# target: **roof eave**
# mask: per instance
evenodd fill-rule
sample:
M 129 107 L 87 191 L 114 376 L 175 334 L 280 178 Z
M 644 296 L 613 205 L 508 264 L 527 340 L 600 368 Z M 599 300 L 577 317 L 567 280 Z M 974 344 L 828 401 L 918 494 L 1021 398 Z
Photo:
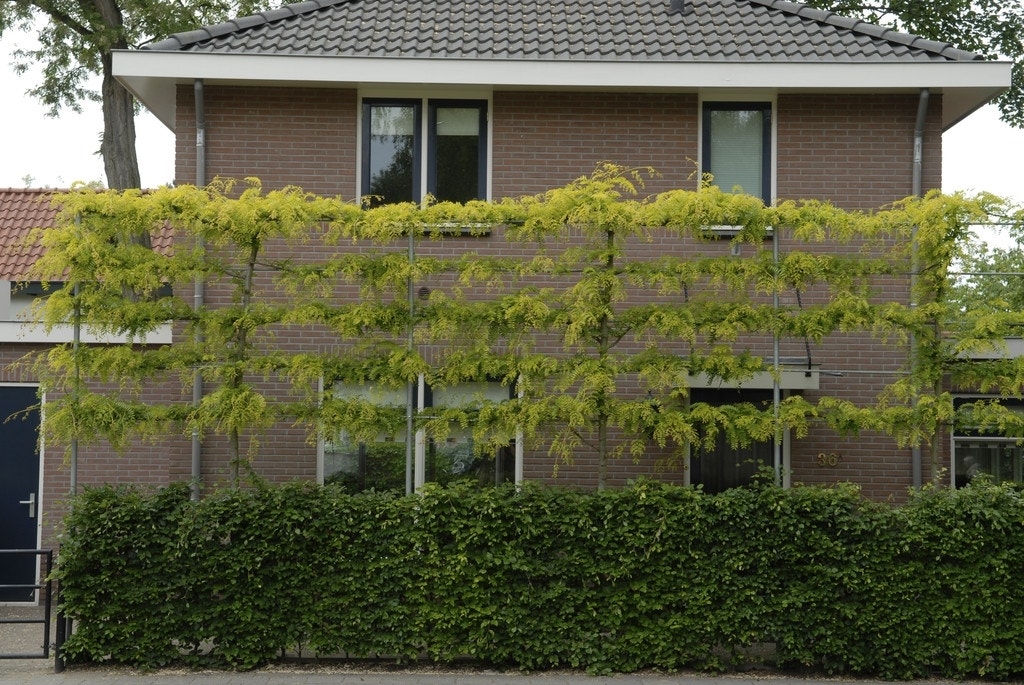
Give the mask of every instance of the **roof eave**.
M 169 128 L 174 129 L 175 85 L 200 79 L 217 84 L 310 85 L 324 87 L 401 85 L 521 89 L 696 91 L 711 89 L 836 92 L 847 91 L 916 91 L 925 87 L 944 96 L 943 128 L 947 129 L 1009 87 L 1011 63 L 988 61 L 938 62 L 724 62 L 683 62 L 575 60 L 511 60 L 368 57 L 323 57 L 304 55 L 250 55 L 141 51 L 114 51 L 113 68 L 115 77 Z

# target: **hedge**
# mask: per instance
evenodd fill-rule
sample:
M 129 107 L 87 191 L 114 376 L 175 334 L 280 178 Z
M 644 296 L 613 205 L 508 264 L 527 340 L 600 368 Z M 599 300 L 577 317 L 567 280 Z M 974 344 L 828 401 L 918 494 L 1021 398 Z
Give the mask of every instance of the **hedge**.
M 1024 614 L 1015 600 L 1024 565 L 1024 501 L 1016 488 L 982 483 L 961 490 L 925 489 L 900 508 L 869 502 L 852 486 L 778 488 L 763 484 L 714 494 L 644 481 L 624 489 L 590 493 L 531 486 L 484 489 L 427 487 L 418 495 L 346 494 L 339 489 L 306 483 L 219 492 L 194 503 L 185 484 L 150 492 L 128 487 L 89 489 L 73 500 L 57 565 L 64 611 L 78 626 L 63 648 L 69 661 L 111 661 L 149 668 L 175 663 L 249 669 L 300 647 L 318 654 L 445 662 L 468 657 L 484 665 L 529 670 L 574 667 L 595 673 L 727 668 L 745 646 L 774 644 L 778 664 L 892 679 L 925 677 L 1010 679 L 1024 675 Z

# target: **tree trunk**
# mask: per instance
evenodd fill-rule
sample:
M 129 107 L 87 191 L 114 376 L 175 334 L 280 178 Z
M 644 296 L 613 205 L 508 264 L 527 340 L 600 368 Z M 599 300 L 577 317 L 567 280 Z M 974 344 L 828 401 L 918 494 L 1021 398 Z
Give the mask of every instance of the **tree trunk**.
M 122 12 L 117 0 L 92 0 L 93 6 L 100 16 L 103 25 L 111 37 L 110 44 L 101 48 L 103 73 L 101 89 L 104 130 L 100 151 L 103 159 L 108 188 L 118 190 L 140 188 L 141 184 L 136 148 L 134 97 L 112 76 L 112 50 L 129 48 L 124 35 L 124 22 Z
M 112 72 L 112 55 L 108 53 L 103 56 L 102 105 L 104 129 L 100 151 L 103 159 L 108 188 L 120 190 L 140 188 L 141 182 L 135 144 L 134 98 L 121 84 L 114 79 Z
M 610 399 L 606 390 L 602 390 L 597 399 L 597 421 L 598 443 L 598 490 L 603 490 L 607 487 L 608 451 L 608 435 L 609 413 L 608 403 Z M 607 366 L 611 347 L 608 312 L 612 305 L 612 292 L 608 290 L 602 294 L 601 304 L 604 310 L 600 316 L 598 338 L 598 354 L 603 366 Z M 614 258 L 615 235 L 612 230 L 606 230 L 606 248 L 607 252 L 604 266 L 606 273 L 613 274 L 615 265 Z
M 235 348 L 229 356 L 235 367 L 228 385 L 233 389 L 237 389 L 242 386 L 244 379 L 244 371 L 241 363 L 248 360 L 248 338 L 246 328 L 242 326 L 236 328 L 237 332 L 234 340 Z M 241 316 L 248 314 L 253 298 L 253 285 L 256 265 L 261 245 L 258 239 L 254 239 L 251 244 L 242 284 L 241 301 Z M 240 431 L 237 426 L 233 426 L 230 431 L 229 438 L 229 446 L 231 462 L 231 476 L 233 488 L 239 486 L 239 471 L 242 460 L 240 446 Z

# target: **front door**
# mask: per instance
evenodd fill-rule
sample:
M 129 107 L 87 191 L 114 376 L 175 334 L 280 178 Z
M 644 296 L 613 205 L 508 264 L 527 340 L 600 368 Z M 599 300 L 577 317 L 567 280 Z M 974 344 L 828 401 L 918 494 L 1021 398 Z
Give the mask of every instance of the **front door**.
M 40 463 L 38 445 L 39 415 L 36 388 L 29 386 L 0 386 L 0 549 L 35 549 L 38 544 L 38 523 L 40 515 Z M 0 558 L 0 585 L 35 584 L 38 565 L 37 556 L 2 554 Z M 32 602 L 35 598 L 33 589 L 20 589 L 0 588 L 0 602 Z

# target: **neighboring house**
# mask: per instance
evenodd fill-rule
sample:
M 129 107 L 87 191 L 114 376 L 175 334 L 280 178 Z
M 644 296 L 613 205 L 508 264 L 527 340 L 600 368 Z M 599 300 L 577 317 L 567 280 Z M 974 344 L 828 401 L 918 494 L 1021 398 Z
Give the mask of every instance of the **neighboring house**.
M 780 0 L 555 0 L 546 3 L 439 0 L 405 3 L 388 0 L 314 0 L 170 37 L 139 50 L 114 54 L 114 73 L 176 136 L 176 183 L 205 184 L 216 177 L 259 177 L 266 188 L 297 185 L 312 193 L 356 199 L 367 194 L 394 200 L 500 198 L 538 193 L 590 173 L 600 161 L 655 168 L 662 174 L 645 191 L 696 187 L 700 172 L 712 172 L 721 188 L 739 187 L 769 203 L 780 198 L 820 198 L 850 209 L 870 209 L 941 186 L 941 134 L 1009 85 L 1010 66 L 937 43 Z M 856 481 L 874 498 L 900 500 L 917 479 L 917 456 L 883 435 L 846 439 L 818 429 L 805 439 L 784 441 L 784 468 L 792 482 Z M 784 374 L 782 391 L 870 400 L 906 362 L 906 350 L 880 349 L 869 336 L 822 343 L 809 359 L 801 340 L 783 349 L 783 357 L 801 366 L 800 372 Z M 262 440 L 256 471 L 275 479 L 349 477 L 362 483 L 372 476 L 374 449 L 338 441 L 312 446 L 296 430 L 281 426 Z M 704 455 L 668 472 L 659 472 L 657 458 L 615 463 L 613 483 L 641 475 L 718 489 L 744 481 L 764 450 L 757 445 L 739 453 L 723 444 L 721 453 Z M 150 481 L 195 476 L 208 483 L 221 482 L 227 467 L 224 447 L 215 440 L 190 453 L 184 440 L 168 452 L 125 456 L 120 481 L 144 471 Z M 495 478 L 552 479 L 552 457 L 522 447 L 497 459 Z M 694 395 L 711 402 L 729 392 L 760 401 L 772 386 L 759 377 L 737 391 L 694 380 Z M 594 486 L 593 463 L 584 456 L 560 468 L 557 482 Z M 498 250 L 501 232 L 452 243 L 453 249 Z M 83 483 L 110 478 L 81 459 L 79 466 Z M 891 296 L 907 301 L 907 282 L 894 282 Z M 827 373 L 853 365 L 861 376 Z M 339 393 L 374 393 L 370 388 L 338 388 Z M 304 340 L 313 348 L 330 341 Z M 431 478 L 424 465 L 416 477 Z
M 66 191 L 47 189 L 0 189 L 0 475 L 0 549 L 23 549 L 54 548 L 55 533 L 69 490 L 69 467 L 64 446 L 47 446 L 39 440 L 40 404 L 45 405 L 45 398 L 39 397 L 40 379 L 26 362 L 29 355 L 50 349 L 52 345 L 74 340 L 73 326 L 59 326 L 50 331 L 26 321 L 33 301 L 63 284 L 32 281 L 31 268 L 41 252 L 39 244 L 28 239 L 32 229 L 54 227 L 58 211 L 52 201 L 53 194 Z M 85 483 L 120 482 L 141 482 L 166 483 L 171 476 L 166 466 L 162 469 L 149 465 L 145 469 L 105 448 L 93 446 L 89 452 L 89 467 L 83 474 Z M 0 584 L 21 584 L 32 581 L 33 565 L 31 558 L 0 557 Z M 118 338 L 98 337 L 85 328 L 78 333 L 83 345 L 122 341 Z M 163 230 L 154 235 L 153 248 L 160 251 L 170 249 L 171 232 Z M 0 602 L 29 600 L 22 590 L 0 590 Z M 169 325 L 149 338 L 154 344 L 171 342 Z
M 35 549 L 39 547 L 43 506 L 53 500 L 42 489 L 43 484 L 60 480 L 44 476 L 38 438 L 40 415 L 37 406 L 38 382 L 11 366 L 26 354 L 40 348 L 18 320 L 18 315 L 28 307 L 36 292 L 41 292 L 40 284 L 26 282 L 25 277 L 38 252 L 26 250 L 22 245 L 31 227 L 52 227 L 55 214 L 48 201 L 51 191 L 0 189 L 0 343 L 0 453 L 0 519 L 5 523 L 0 528 L 0 549 Z M 32 558 L 2 557 L 0 561 L 0 584 L 34 583 L 34 568 L 38 566 Z M 0 601 L 27 601 L 33 599 L 30 590 L 0 590 Z
M 969 426 L 957 426 L 951 436 L 951 455 L 949 467 L 952 482 L 957 488 L 966 485 L 973 477 L 983 474 L 989 476 L 996 482 L 1010 481 L 1024 483 L 1024 445 L 1018 438 L 1002 436 L 976 430 Z M 967 361 L 984 363 L 999 360 L 1019 360 L 1024 358 L 1024 338 L 1014 337 L 995 342 L 987 349 L 976 350 L 959 355 Z M 966 392 L 957 393 L 955 404 L 960 405 L 981 400 L 992 400 L 994 393 Z M 1000 404 L 1019 414 L 1024 414 L 1024 397 L 999 397 Z

